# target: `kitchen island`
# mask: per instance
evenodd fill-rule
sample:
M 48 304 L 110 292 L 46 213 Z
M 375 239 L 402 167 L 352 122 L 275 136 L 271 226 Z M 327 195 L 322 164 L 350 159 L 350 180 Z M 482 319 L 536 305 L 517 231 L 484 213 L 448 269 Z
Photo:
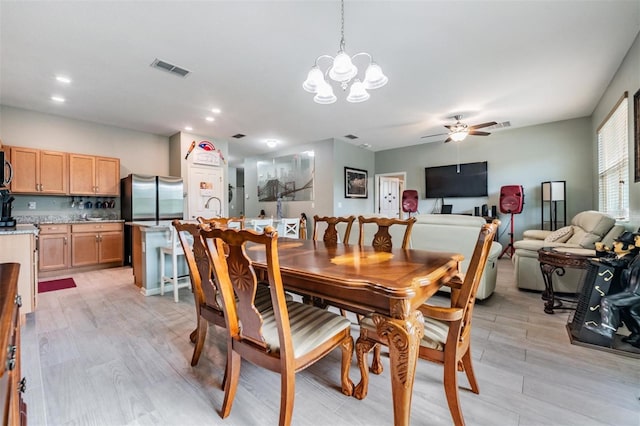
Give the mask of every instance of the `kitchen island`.
M 170 220 L 158 221 L 153 220 L 151 221 L 141 221 L 125 222 L 125 226 L 132 226 L 132 262 L 134 278 L 134 282 L 140 289 L 141 294 L 147 296 L 160 294 L 160 258 L 161 254 L 160 249 L 171 244 L 171 239 L 172 225 Z M 188 275 L 188 267 L 183 256 L 178 256 L 178 276 Z M 170 275 L 171 262 L 167 258 L 165 275 Z M 172 285 L 169 284 L 165 286 L 165 291 L 169 292 L 173 291 Z
M 38 228 L 32 224 L 19 224 L 14 227 L 8 228 L 0 228 L 0 263 L 11 262 L 15 262 L 20 264 L 20 268 L 18 282 L 18 293 L 22 299 L 22 306 L 20 310 L 21 315 L 35 311 L 37 298 L 38 264 L 38 252 L 36 243 L 36 239 L 38 234 Z

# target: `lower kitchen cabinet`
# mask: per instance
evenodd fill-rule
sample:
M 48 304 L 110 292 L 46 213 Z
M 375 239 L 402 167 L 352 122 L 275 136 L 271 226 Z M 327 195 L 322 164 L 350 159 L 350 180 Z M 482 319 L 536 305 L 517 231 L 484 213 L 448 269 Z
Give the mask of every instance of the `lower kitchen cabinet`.
M 71 266 L 76 267 L 114 263 L 122 264 L 124 256 L 123 253 L 123 232 L 122 223 L 92 223 L 90 224 L 73 224 L 71 236 Z
M 46 224 L 40 225 L 39 242 L 39 269 L 41 272 L 48 271 L 63 270 L 69 268 L 70 264 L 70 249 L 71 245 L 70 236 L 70 225 L 64 224 Z

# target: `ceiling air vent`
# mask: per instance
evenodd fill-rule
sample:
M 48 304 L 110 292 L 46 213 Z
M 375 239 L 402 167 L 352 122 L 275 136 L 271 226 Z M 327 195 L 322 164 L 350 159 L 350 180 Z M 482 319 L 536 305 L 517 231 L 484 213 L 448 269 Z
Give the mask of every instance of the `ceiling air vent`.
M 347 134 L 349 135 L 345 135 L 344 137 L 352 140 L 357 139 L 358 139 L 358 136 L 356 136 L 352 134 Z
M 162 70 L 183 78 L 190 74 L 190 71 L 164 61 L 160 60 L 156 58 L 152 63 L 151 67 Z
M 233 135 L 232 138 L 240 139 L 245 137 L 246 135 L 238 133 L 238 134 Z

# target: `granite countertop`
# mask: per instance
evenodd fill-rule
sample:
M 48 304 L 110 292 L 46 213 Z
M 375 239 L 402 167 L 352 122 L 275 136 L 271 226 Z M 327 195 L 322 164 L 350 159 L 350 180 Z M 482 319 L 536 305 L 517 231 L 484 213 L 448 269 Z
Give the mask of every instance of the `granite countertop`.
M 35 234 L 37 235 L 39 231 L 37 227 L 33 224 L 18 224 L 14 227 L 6 228 L 0 228 L 0 236 L 3 235 L 28 234 Z
M 102 219 L 100 220 L 74 220 L 52 221 L 45 221 L 37 222 L 36 225 L 51 224 L 75 224 L 98 223 L 121 223 L 125 221 L 121 219 Z
M 16 216 L 15 218 L 19 224 L 33 224 L 37 225 L 42 224 L 69 224 L 92 223 L 110 223 L 124 222 L 124 220 L 115 218 L 101 217 L 94 220 L 82 219 L 77 215 L 45 215 L 39 216 L 35 215 L 33 216 Z

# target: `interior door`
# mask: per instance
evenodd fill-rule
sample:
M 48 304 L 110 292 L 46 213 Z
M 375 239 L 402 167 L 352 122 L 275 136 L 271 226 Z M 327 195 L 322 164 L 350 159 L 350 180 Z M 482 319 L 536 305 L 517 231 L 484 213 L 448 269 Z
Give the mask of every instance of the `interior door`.
M 378 212 L 384 216 L 398 218 L 400 217 L 400 179 L 395 177 L 390 177 L 380 176 L 379 185 L 379 205 Z
M 228 192 L 224 187 L 224 181 L 223 170 L 218 167 L 203 167 L 193 166 L 189 169 L 188 192 L 188 218 L 193 220 L 200 216 L 207 218 L 217 216 L 222 217 L 226 216 L 226 201 L 228 198 Z

